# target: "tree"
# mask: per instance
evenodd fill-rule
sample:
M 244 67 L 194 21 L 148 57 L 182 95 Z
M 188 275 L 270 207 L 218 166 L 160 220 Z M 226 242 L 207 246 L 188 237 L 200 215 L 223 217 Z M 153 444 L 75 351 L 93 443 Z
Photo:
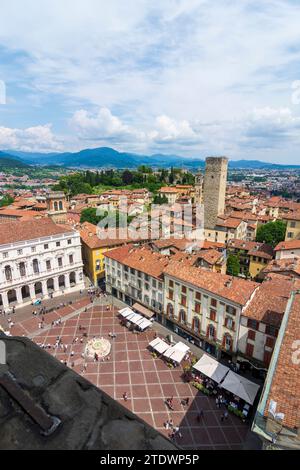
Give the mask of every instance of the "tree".
M 167 196 L 163 195 L 157 194 L 159 195 L 155 195 L 153 199 L 153 204 L 159 204 L 157 205 L 167 204 L 168 202 Z
M 92 208 L 87 208 L 82 210 L 81 214 L 80 223 L 88 222 L 94 225 L 97 225 L 101 218 L 100 217 L 96 215 L 97 210 L 98 209 L 90 207 Z
M 0 201 L 0 207 L 8 206 L 9 205 L 13 203 L 14 201 L 14 200 L 11 196 L 7 195 L 4 195 Z
M 133 175 L 131 171 L 127 170 L 125 170 L 122 174 L 122 181 L 124 185 L 128 185 L 132 184 L 133 180 Z
M 284 241 L 285 237 L 286 229 L 286 223 L 281 220 L 277 220 L 274 222 L 269 222 L 264 225 L 262 225 L 257 229 L 256 240 L 258 242 L 266 243 L 274 248 L 279 242 Z
M 227 259 L 227 274 L 234 276 L 238 276 L 240 272 L 240 264 L 239 257 L 235 255 L 231 254 L 230 254 Z

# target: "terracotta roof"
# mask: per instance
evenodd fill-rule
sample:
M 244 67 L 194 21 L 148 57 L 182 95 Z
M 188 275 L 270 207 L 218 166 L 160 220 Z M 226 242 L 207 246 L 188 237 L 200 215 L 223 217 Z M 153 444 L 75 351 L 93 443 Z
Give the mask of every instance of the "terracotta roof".
M 174 187 L 161 187 L 159 191 L 160 192 L 165 193 L 163 192 L 168 193 L 178 193 L 179 191 L 179 189 L 177 189 Z
M 228 241 L 227 246 L 230 248 L 236 248 L 236 249 L 248 251 L 253 250 L 254 250 L 264 244 L 262 243 L 253 241 L 249 241 L 238 239 L 232 239 Z
M 153 251 L 147 246 L 135 247 L 131 244 L 117 248 L 106 253 L 105 252 L 105 257 L 115 260 L 124 265 L 137 270 L 145 273 L 153 277 L 161 279 L 162 277 L 163 271 L 170 261 L 169 257 Z
M 97 230 L 97 226 L 94 225 L 88 222 L 86 222 L 81 225 L 80 230 L 80 235 L 82 240 L 89 248 L 93 249 L 117 246 L 125 244 L 130 242 L 133 240 L 120 238 L 119 239 L 117 230 L 116 233 L 112 233 L 110 238 L 107 231 L 107 237 L 102 239 L 98 237 Z
M 299 212 L 297 211 L 298 212 L 287 213 L 289 214 L 285 214 L 281 217 L 285 220 L 293 220 L 300 221 L 300 210 Z
M 280 326 L 285 309 L 291 292 L 293 288 L 294 283 L 292 278 L 278 274 L 270 274 L 266 280 L 261 284 L 255 296 L 243 312 L 243 316 L 268 324 L 278 327 Z
M 252 249 L 248 252 L 248 255 L 252 256 L 256 256 L 271 260 L 273 258 L 274 254 L 273 248 L 269 245 L 263 243 L 259 245 L 261 246 L 257 246 Z
M 56 224 L 49 218 L 41 218 L 43 219 L 36 220 L 14 221 L 1 224 L 0 233 L 0 245 L 8 244 L 16 242 L 28 240 L 32 240 L 44 237 L 60 234 L 71 232 L 75 232 L 70 228 L 61 226 Z
M 300 304 L 300 292 L 299 290 L 292 295 L 292 300 L 290 308 L 286 313 L 287 317 L 287 323 L 283 335 L 275 368 L 274 373 L 271 379 L 271 384 L 264 412 L 266 417 L 268 414 L 269 404 L 271 399 L 277 403 L 276 413 L 284 413 L 283 425 L 291 429 L 300 428 L 300 378 L 299 365 L 297 361 L 293 361 L 291 355 L 295 350 L 294 343 L 300 339 L 300 324 L 299 320 Z M 294 287 L 300 289 L 300 283 Z
M 273 272 L 278 273 L 285 273 L 291 275 L 295 274 L 300 277 L 300 258 L 294 257 L 296 258 L 285 258 L 274 260 L 273 260 L 264 268 L 262 272 L 265 274 Z
M 25 217 L 28 218 L 33 217 L 31 218 L 41 217 L 42 215 L 46 215 L 47 213 L 43 211 L 23 210 L 5 208 L 1 208 L 0 211 L 0 217 L 16 217 L 21 218 Z
M 242 222 L 243 221 L 239 219 L 231 218 L 230 217 L 223 221 L 220 221 L 222 220 L 217 221 L 216 226 L 218 226 L 230 228 L 237 228 Z
M 259 285 L 258 283 L 210 271 L 197 267 L 191 266 L 185 262 L 171 261 L 164 271 L 164 273 L 168 275 L 189 283 L 233 302 L 241 305 L 245 305 Z
M 295 239 L 293 240 L 287 241 L 283 241 L 278 244 L 275 248 L 275 251 L 288 250 L 296 249 L 300 249 L 300 240 Z

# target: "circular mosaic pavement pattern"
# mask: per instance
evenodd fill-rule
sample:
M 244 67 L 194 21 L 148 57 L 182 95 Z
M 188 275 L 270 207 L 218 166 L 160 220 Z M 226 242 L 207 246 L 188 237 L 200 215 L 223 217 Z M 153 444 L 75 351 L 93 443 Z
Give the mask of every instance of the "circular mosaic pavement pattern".
M 110 352 L 111 348 L 111 344 L 107 339 L 103 338 L 95 338 L 88 341 L 85 347 L 85 356 L 90 358 L 94 358 L 96 353 L 100 359 L 107 356 Z

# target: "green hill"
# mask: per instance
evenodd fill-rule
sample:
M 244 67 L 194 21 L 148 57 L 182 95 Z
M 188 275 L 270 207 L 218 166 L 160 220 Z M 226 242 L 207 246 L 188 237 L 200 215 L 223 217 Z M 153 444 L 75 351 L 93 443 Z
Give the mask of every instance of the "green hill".
M 20 159 L 16 157 L 14 157 L 6 153 L 0 151 L 0 169 L 17 168 L 25 168 L 29 166 L 29 165 L 25 163 Z

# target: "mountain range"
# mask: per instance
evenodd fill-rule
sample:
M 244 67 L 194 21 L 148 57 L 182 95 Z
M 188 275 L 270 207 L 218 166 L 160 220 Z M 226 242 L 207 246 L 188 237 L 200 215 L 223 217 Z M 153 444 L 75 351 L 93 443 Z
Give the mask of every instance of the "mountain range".
M 39 165 L 48 166 L 57 165 L 72 168 L 135 168 L 140 165 L 148 165 L 154 167 L 183 167 L 191 169 L 204 168 L 205 164 L 205 160 L 200 158 L 192 157 L 183 157 L 175 155 L 155 154 L 149 156 L 117 151 L 109 147 L 102 147 L 91 149 L 85 149 L 78 152 L 52 153 L 43 153 L 16 151 L 12 150 L 0 152 L 0 166 L 4 167 L 2 159 L 6 159 L 6 164 L 13 166 Z M 300 165 L 285 165 L 268 163 L 257 160 L 229 160 L 229 168 L 236 169 L 300 169 Z

